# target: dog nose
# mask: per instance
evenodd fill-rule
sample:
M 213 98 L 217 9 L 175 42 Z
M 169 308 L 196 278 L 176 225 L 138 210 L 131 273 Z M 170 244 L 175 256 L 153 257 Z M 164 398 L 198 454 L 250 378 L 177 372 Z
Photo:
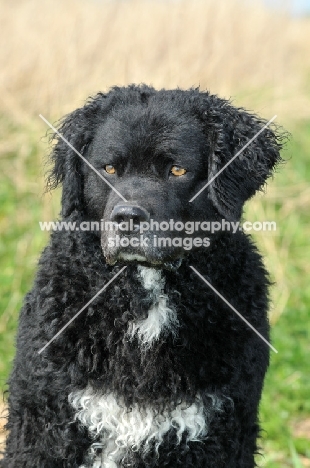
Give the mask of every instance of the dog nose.
M 128 223 L 128 229 L 121 231 L 125 234 L 129 234 L 133 232 L 138 232 L 140 228 L 140 223 L 149 221 L 150 217 L 149 213 L 143 208 L 137 205 L 123 204 L 125 205 L 119 205 L 115 206 L 111 214 L 111 219 L 114 223 L 120 224 L 124 222 Z

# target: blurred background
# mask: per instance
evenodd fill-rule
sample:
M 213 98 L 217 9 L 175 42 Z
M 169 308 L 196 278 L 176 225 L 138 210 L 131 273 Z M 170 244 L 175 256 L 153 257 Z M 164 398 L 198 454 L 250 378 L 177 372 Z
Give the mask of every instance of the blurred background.
M 230 99 L 234 105 L 245 107 L 268 120 L 276 114 L 278 123 L 292 134 L 283 156 L 286 160 L 264 194 L 257 195 L 246 207 L 244 218 L 251 221 L 276 220 L 277 232 L 261 232 L 254 234 L 274 283 L 270 316 L 273 344 L 280 353 L 273 353 L 261 407 L 263 457 L 258 457 L 259 467 L 310 467 L 310 289 L 309 285 L 310 257 L 309 241 L 310 235 L 310 4 L 309 0 L 282 3 L 277 0 L 109 0 L 0 0 L 0 156 L 1 160 L 0 183 L 0 288 L 0 403 L 5 411 L 5 395 L 2 399 L 14 354 L 14 339 L 19 311 L 24 295 L 31 286 L 39 254 L 48 240 L 48 234 L 40 231 L 38 221 L 56 220 L 59 210 L 59 192 L 44 194 L 46 166 L 48 150 L 47 127 L 37 114 L 42 114 L 53 123 L 66 113 L 82 105 L 88 96 L 116 85 L 145 82 L 158 88 L 197 87 Z

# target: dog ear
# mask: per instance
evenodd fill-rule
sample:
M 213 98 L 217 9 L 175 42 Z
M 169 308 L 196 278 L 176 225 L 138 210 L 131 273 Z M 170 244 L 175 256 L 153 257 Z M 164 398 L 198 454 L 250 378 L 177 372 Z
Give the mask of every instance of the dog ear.
M 111 99 L 107 99 L 107 95 L 100 93 L 94 97 L 89 99 L 85 106 L 74 111 L 62 119 L 58 128 L 59 134 L 56 133 L 52 135 L 51 140 L 56 141 L 50 156 L 50 161 L 53 167 L 48 175 L 47 184 L 47 189 L 53 189 L 62 183 L 62 206 L 61 213 L 63 217 L 66 217 L 76 210 L 83 211 L 83 176 L 82 165 L 85 164 L 79 154 L 85 156 L 87 148 L 92 140 L 97 126 L 104 118 L 110 107 Z M 61 136 L 66 140 L 64 141 Z
M 77 152 L 83 156 L 87 157 L 87 148 L 94 137 L 97 127 L 101 124 L 112 109 L 119 104 L 123 106 L 127 104 L 142 103 L 148 100 L 150 96 L 156 93 L 154 89 L 145 85 L 138 86 L 132 85 L 128 87 L 113 87 L 107 94 L 99 93 L 87 101 L 85 106 L 74 111 L 62 119 L 59 126 L 58 131 L 67 141 L 65 141 L 56 133 L 52 135 L 51 140 L 57 140 L 49 159 L 53 167 L 48 176 L 47 181 L 47 188 L 51 189 L 55 188 L 61 183 L 63 187 L 62 194 L 62 216 L 66 217 L 75 211 L 79 212 L 83 210 L 83 172 L 82 168 L 85 163 L 81 157 Z
M 265 129 L 266 121 L 247 112 L 243 109 L 231 106 L 229 102 L 216 97 L 204 94 L 202 100 L 201 116 L 209 143 L 210 153 L 208 181 L 213 180 L 208 188 L 210 198 L 220 213 L 228 219 L 240 219 L 242 212 L 243 204 L 258 191 L 262 189 L 267 179 L 272 173 L 276 165 L 282 160 L 280 153 L 286 135 L 279 133 L 275 126 L 268 125 Z

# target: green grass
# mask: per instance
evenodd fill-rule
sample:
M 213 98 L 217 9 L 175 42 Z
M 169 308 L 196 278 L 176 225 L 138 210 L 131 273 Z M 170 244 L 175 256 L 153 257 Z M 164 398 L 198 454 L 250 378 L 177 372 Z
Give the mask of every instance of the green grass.
M 2 139 L 8 141 L 8 133 L 13 144 L 2 151 L 0 194 L 0 229 L 1 233 L 0 244 L 0 283 L 1 287 L 0 302 L 0 391 L 5 388 L 5 384 L 11 365 L 14 353 L 14 344 L 17 319 L 24 295 L 31 286 L 39 253 L 46 243 L 48 239 L 47 233 L 41 232 L 39 228 L 38 221 L 45 218 L 53 210 L 56 215 L 57 196 L 53 201 L 48 193 L 43 197 L 44 190 L 43 175 L 43 160 L 42 155 L 46 150 L 46 143 L 40 142 L 40 133 L 27 128 L 20 128 L 13 126 L 9 121 L 0 118 Z
M 310 466 L 309 433 L 301 431 L 305 420 L 310 420 L 310 370 L 309 366 L 310 340 L 310 290 L 309 286 L 310 258 L 309 244 L 310 232 L 309 214 L 310 208 L 310 121 L 300 121 L 286 124 L 293 136 L 285 153 L 288 162 L 282 166 L 268 190 L 266 198 L 259 197 L 247 206 L 245 218 L 251 220 L 260 219 L 276 219 L 278 228 L 275 234 L 256 233 L 255 238 L 266 259 L 266 264 L 275 283 L 272 293 L 273 306 L 271 311 L 272 341 L 279 354 L 272 353 L 271 364 L 266 380 L 261 407 L 261 419 L 264 430 L 263 439 L 264 458 L 259 457 L 260 466 L 271 468 Z M 48 240 L 48 235 L 39 230 L 38 221 L 55 218 L 59 209 L 59 195 L 44 195 L 43 168 L 43 159 L 47 146 L 46 140 L 40 141 L 40 135 L 44 134 L 44 128 L 38 124 L 38 128 L 15 126 L 5 118 L 0 118 L 2 137 L 11 142 L 0 147 L 2 162 L 0 189 L 0 228 L 1 232 L 0 249 L 1 268 L 0 273 L 1 294 L 0 301 L 0 388 L 4 390 L 14 354 L 14 340 L 18 314 L 24 295 L 31 286 L 39 253 Z M 305 459 L 309 460 L 309 465 L 303 464 Z
M 262 202 L 257 211 L 267 213 L 267 219 L 273 219 L 272 214 L 277 221 L 277 233 L 271 242 L 265 243 L 261 233 L 256 234 L 256 239 L 266 257 L 266 263 L 271 272 L 272 280 L 276 283 L 273 287 L 273 307 L 271 311 L 272 333 L 272 341 L 279 354 L 271 353 L 271 363 L 265 384 L 261 407 L 261 419 L 264 430 L 263 437 L 264 459 L 259 458 L 261 465 L 269 468 L 310 466 L 310 423 L 307 430 L 301 430 L 305 421 L 310 422 L 310 366 L 309 362 L 310 346 L 310 288 L 309 284 L 310 258 L 309 240 L 310 236 L 309 210 L 310 206 L 310 121 L 301 121 L 287 126 L 293 135 L 284 155 L 287 161 L 272 183 L 270 193 L 267 200 Z M 287 295 L 285 306 L 281 307 L 281 298 L 282 294 Z M 250 217 L 251 204 L 246 211 Z M 280 303 L 280 311 L 276 310 Z

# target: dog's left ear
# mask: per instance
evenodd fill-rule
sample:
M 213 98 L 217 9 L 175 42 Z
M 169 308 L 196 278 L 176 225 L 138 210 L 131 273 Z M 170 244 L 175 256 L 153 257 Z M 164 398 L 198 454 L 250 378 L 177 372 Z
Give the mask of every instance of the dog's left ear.
M 205 132 L 209 142 L 210 153 L 209 158 L 209 181 L 214 178 L 207 190 L 212 201 L 222 215 L 231 220 L 240 219 L 242 212 L 243 204 L 259 190 L 263 188 L 267 178 L 271 175 L 276 165 L 282 160 L 280 153 L 285 135 L 277 131 L 274 126 L 268 125 L 265 129 L 266 121 L 241 109 L 231 106 L 228 101 L 220 99 L 216 96 L 204 96 L 202 100 L 203 111 L 200 107 L 200 116 L 204 123 Z

